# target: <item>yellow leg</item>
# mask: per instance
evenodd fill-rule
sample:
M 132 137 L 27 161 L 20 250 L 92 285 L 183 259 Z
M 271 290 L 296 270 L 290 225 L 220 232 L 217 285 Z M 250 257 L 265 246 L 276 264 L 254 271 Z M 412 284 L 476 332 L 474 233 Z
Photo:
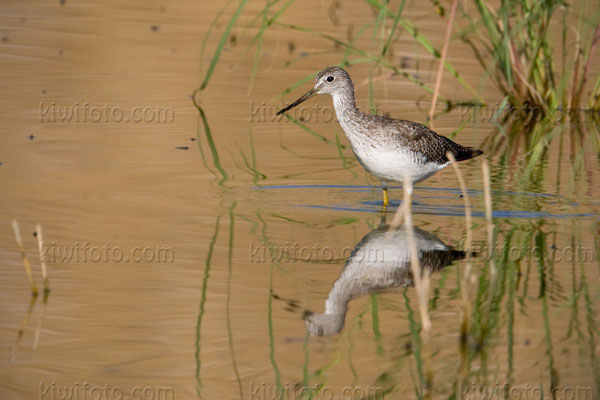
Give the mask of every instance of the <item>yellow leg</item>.
M 384 187 L 383 190 L 383 205 L 385 206 L 389 205 L 388 191 L 386 187 Z

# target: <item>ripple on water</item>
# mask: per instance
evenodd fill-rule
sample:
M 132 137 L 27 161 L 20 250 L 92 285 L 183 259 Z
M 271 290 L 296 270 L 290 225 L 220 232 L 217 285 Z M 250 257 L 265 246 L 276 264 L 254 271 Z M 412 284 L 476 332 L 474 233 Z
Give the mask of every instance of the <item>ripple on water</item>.
M 524 219 L 555 218 L 582 218 L 599 216 L 583 204 L 570 201 L 566 197 L 554 194 L 497 190 L 493 190 L 492 194 L 495 199 L 493 218 Z M 381 212 L 382 200 L 363 200 L 360 195 L 350 196 L 344 196 L 342 201 L 338 201 L 340 193 L 370 193 L 379 191 L 379 187 L 364 185 L 274 185 L 253 188 L 257 190 L 310 190 L 311 195 L 304 199 L 295 195 L 290 205 L 300 207 L 331 210 L 376 213 Z M 437 188 L 416 186 L 413 195 L 413 213 L 417 214 L 447 216 L 465 216 L 464 204 L 460 188 Z M 472 216 L 485 218 L 485 211 L 482 204 L 475 203 L 473 207 Z M 391 199 L 387 210 L 392 211 L 401 205 L 402 201 L 397 199 Z M 483 197 L 483 190 L 468 190 L 468 194 L 474 198 Z M 323 192 L 323 196 L 318 197 L 314 196 L 314 191 Z M 403 195 L 392 192 L 391 197 L 398 197 Z M 390 186 L 389 189 L 401 189 L 401 186 Z M 297 200 L 305 200 L 302 204 Z M 591 206 L 598 202 L 591 202 Z M 335 198 L 335 202 L 330 201 Z

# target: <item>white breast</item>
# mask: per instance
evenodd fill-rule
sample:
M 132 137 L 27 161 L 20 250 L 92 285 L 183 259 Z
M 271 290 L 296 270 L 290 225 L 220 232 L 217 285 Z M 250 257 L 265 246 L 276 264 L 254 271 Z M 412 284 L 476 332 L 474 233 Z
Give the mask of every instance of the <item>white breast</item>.
M 424 180 L 445 167 L 450 163 L 440 164 L 425 162 L 424 158 L 413 153 L 403 150 L 387 151 L 380 148 L 353 148 L 356 157 L 366 170 L 380 179 L 387 181 L 392 181 L 403 182 L 407 176 L 413 184 Z

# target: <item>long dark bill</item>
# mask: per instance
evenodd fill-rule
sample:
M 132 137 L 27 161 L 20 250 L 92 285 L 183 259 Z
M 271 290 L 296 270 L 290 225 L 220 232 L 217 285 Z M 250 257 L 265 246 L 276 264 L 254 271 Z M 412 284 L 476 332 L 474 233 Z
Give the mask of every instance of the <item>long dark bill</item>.
M 316 90 L 316 89 L 313 88 L 306 93 L 297 100 L 291 104 L 284 108 L 278 111 L 276 115 L 279 115 L 285 112 L 307 100 L 312 97 L 318 94 Z

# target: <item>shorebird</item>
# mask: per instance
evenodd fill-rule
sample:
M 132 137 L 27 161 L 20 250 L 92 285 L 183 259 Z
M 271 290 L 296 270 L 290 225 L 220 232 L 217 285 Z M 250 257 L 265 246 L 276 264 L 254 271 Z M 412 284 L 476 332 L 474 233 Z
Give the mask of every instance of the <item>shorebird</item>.
M 408 192 L 412 193 L 413 184 L 424 180 L 450 164 L 446 153 L 450 151 L 458 162 L 483 154 L 481 150 L 460 145 L 421 124 L 416 122 L 363 113 L 355 105 L 354 86 L 348 73 L 341 67 L 327 67 L 318 73 L 314 87 L 294 102 L 279 111 L 277 115 L 285 112 L 318 94 L 328 94 L 332 96 L 336 115 L 356 157 L 364 169 L 381 181 L 383 194 L 383 206 L 389 205 L 387 189 L 388 182 L 401 182 L 408 187 Z
M 383 213 L 381 223 L 379 227 L 365 235 L 355 247 L 346 262 L 340 275 L 332 286 L 326 301 L 323 313 L 304 312 L 305 324 L 311 335 L 324 336 L 335 335 L 343 329 L 348 306 L 351 300 L 362 295 L 381 292 L 391 288 L 413 286 L 414 284 L 410 265 L 411 255 L 406 226 L 402 226 L 398 229 L 392 228 L 385 222 L 385 213 Z M 438 238 L 427 231 L 414 227 L 414 238 L 418 257 L 421 268 L 435 272 L 465 257 L 465 252 L 452 249 Z

